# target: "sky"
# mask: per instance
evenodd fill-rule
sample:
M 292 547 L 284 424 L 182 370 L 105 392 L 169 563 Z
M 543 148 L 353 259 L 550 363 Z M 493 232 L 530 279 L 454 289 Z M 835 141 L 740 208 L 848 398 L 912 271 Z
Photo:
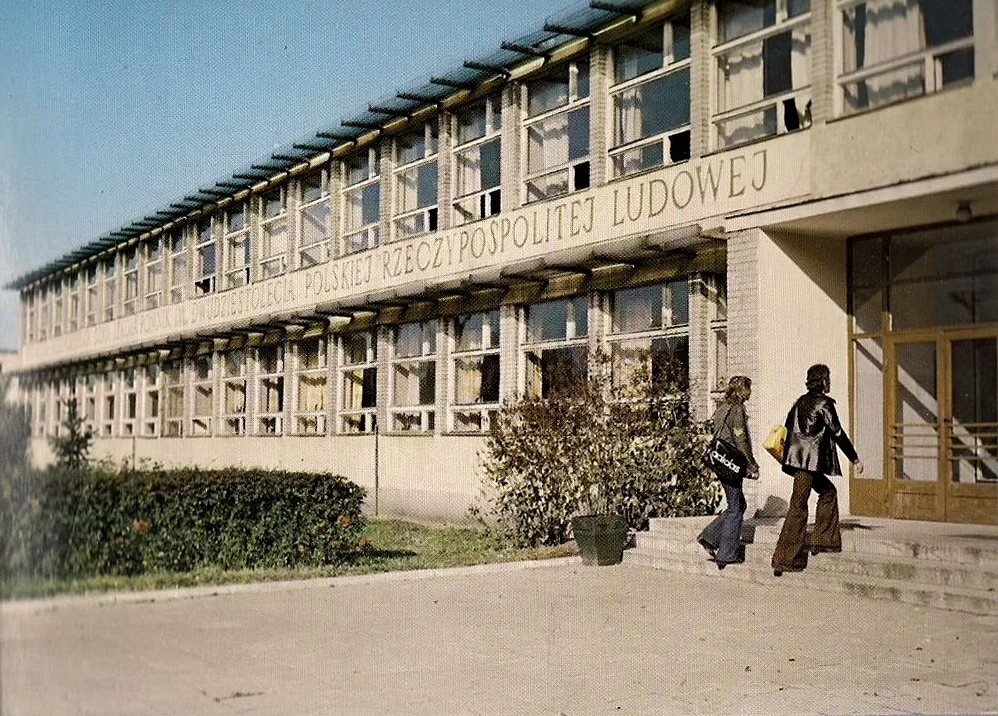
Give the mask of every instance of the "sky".
M 0 0 L 0 286 L 203 186 L 209 186 L 282 146 L 301 140 L 405 86 L 491 53 L 500 43 L 540 28 L 546 17 L 576 3 L 566 0 L 290 0 L 277 3 L 259 0 Z M 16 291 L 0 291 L 0 349 L 18 347 L 20 340 L 20 310 Z

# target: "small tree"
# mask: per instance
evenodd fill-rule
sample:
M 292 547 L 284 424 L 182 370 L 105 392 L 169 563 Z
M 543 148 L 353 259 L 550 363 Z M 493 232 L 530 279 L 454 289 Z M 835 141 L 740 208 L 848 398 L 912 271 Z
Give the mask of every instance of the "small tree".
M 485 475 L 485 499 L 500 534 L 520 545 L 556 545 L 569 539 L 571 517 L 584 514 L 614 514 L 623 516 L 631 528 L 644 529 L 651 517 L 711 514 L 719 503 L 720 491 L 701 462 L 709 434 L 706 424 L 696 421 L 690 410 L 688 392 L 676 373 L 637 355 L 626 356 L 630 365 L 618 362 L 616 377 L 609 357 L 597 355 L 587 380 L 573 391 L 556 392 L 545 397 L 523 397 L 503 404 L 493 422 L 482 456 Z
M 0 376 L 0 470 L 6 469 L 14 473 L 25 467 L 27 463 L 27 454 L 30 436 L 30 425 L 26 408 L 8 402 L 7 395 L 10 380 L 9 376 Z
M 61 402 L 66 408 L 66 416 L 61 425 L 65 434 L 50 437 L 49 441 L 55 453 L 59 465 L 72 470 L 80 470 L 88 465 L 88 456 L 93 440 L 93 434 L 91 428 L 85 424 L 83 417 L 79 413 L 76 398 L 70 398 Z

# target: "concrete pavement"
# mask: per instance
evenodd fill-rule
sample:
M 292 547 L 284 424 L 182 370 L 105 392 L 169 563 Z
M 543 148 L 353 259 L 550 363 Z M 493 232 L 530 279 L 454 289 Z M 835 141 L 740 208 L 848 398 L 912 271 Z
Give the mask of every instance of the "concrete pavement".
M 573 558 L 540 563 L 110 596 L 7 603 L 0 608 L 0 710 L 4 716 L 83 714 L 159 715 L 274 714 L 511 714 L 565 716 L 588 714 L 818 714 L 971 713 L 998 712 L 998 619 L 813 591 L 798 594 L 784 583 L 753 584 L 726 578 L 730 569 L 713 575 L 684 575 L 629 565 L 593 569 Z

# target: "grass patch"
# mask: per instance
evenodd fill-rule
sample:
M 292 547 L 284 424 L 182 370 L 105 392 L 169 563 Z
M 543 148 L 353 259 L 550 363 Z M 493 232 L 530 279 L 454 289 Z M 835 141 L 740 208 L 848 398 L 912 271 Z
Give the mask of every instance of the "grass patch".
M 139 591 L 197 586 L 294 580 L 412 570 L 455 567 L 504 562 L 547 559 L 578 554 L 573 543 L 555 547 L 514 549 L 498 545 L 490 534 L 479 528 L 423 525 L 404 521 L 368 517 L 363 537 L 371 543 L 348 562 L 318 567 L 237 570 L 203 569 L 190 572 L 154 572 L 130 576 L 99 576 L 69 580 L 21 579 L 0 582 L 0 599 L 13 599 L 121 591 Z

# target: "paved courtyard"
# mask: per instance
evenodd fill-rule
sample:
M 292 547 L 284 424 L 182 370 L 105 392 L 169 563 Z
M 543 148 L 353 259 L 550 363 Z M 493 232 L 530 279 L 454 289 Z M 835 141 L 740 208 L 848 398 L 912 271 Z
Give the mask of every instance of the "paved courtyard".
M 137 594 L 6 603 L 0 611 L 0 710 L 4 716 L 91 714 L 149 715 L 282 714 L 511 714 L 565 716 L 590 714 L 858 714 L 998 712 L 998 619 L 811 591 L 796 592 L 788 581 L 758 586 L 717 576 L 688 576 L 631 566 L 588 568 L 572 559 L 543 563 Z

